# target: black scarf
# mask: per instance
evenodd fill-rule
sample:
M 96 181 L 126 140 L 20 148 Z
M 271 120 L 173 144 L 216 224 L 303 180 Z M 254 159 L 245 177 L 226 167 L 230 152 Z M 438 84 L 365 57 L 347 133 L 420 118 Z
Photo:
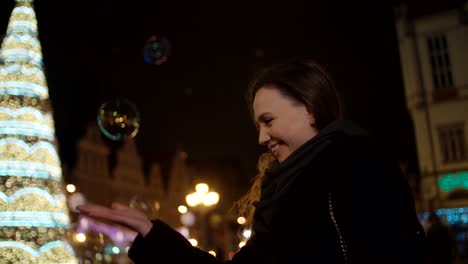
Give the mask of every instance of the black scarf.
M 273 202 L 285 192 L 289 189 L 289 185 L 294 182 L 294 179 L 300 174 L 303 169 L 315 159 L 336 139 L 347 136 L 365 135 L 366 133 L 360 128 L 349 121 L 342 120 L 338 120 L 331 123 L 323 129 L 315 136 L 302 145 L 297 149 L 285 160 L 281 163 L 267 170 L 263 179 L 261 190 L 261 196 L 260 201 L 254 204 L 257 208 L 262 207 Z

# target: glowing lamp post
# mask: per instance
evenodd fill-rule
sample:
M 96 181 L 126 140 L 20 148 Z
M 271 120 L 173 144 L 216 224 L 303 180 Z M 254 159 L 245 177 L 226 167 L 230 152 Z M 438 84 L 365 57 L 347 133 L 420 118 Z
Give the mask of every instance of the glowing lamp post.
M 186 202 L 188 206 L 189 206 L 199 213 L 201 218 L 200 225 L 201 236 L 200 240 L 200 244 L 202 248 L 206 249 L 207 245 L 208 232 L 207 225 L 207 215 L 208 209 L 215 205 L 219 202 L 219 194 L 213 191 L 209 191 L 209 186 L 205 183 L 200 183 L 195 186 L 195 192 L 191 193 L 186 196 Z

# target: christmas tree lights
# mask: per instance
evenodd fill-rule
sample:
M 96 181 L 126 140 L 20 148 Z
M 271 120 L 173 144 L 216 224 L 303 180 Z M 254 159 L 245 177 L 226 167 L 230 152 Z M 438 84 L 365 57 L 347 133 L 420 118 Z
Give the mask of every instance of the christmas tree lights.
M 0 70 L 0 258 L 3 263 L 78 263 L 74 251 L 66 239 L 70 223 L 69 213 L 63 189 L 61 166 L 55 143 L 55 132 L 46 79 L 43 69 L 42 54 L 37 28 L 37 22 L 31 0 L 16 0 L 16 6 L 12 12 L 0 52 L 2 64 Z

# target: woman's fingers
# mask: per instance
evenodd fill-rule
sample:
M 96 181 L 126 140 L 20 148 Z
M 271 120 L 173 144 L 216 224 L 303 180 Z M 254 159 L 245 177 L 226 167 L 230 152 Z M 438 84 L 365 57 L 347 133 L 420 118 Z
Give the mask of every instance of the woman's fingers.
M 87 204 L 78 206 L 77 208 L 80 212 L 91 216 L 91 215 L 104 217 L 107 216 L 111 216 L 115 214 L 124 212 L 124 214 L 129 214 L 126 212 L 129 208 L 121 204 L 114 203 L 111 208 L 99 205 L 91 204 Z
M 113 209 L 113 210 L 100 211 L 90 214 L 91 217 L 103 218 L 108 221 L 112 221 L 112 222 L 121 224 L 145 236 L 150 230 L 152 226 L 152 222 L 142 213 L 134 209 L 126 210 L 117 210 Z
M 120 203 L 115 202 L 111 204 L 111 208 L 119 210 L 124 210 L 129 209 L 129 207 Z
M 77 206 L 77 208 L 80 212 L 81 213 L 88 214 L 95 211 L 102 210 L 106 209 L 106 207 L 98 205 L 92 204 L 83 204 L 85 205 L 81 205 Z
M 103 206 L 91 204 L 80 205 L 77 209 L 82 213 L 90 217 L 96 218 L 100 220 L 109 221 L 120 224 L 124 225 L 138 232 L 143 235 L 146 235 L 152 227 L 152 223 L 144 213 L 137 210 L 118 203 L 113 203 L 111 208 Z

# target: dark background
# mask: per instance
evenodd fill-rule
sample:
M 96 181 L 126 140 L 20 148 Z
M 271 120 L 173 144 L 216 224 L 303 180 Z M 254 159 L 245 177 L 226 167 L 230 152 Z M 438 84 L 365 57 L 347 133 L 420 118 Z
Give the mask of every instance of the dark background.
M 244 98 L 244 92 L 251 77 L 261 67 L 293 58 L 309 58 L 322 63 L 335 77 L 345 108 L 345 116 L 367 129 L 381 141 L 388 151 L 412 170 L 416 171 L 416 158 L 412 122 L 406 110 L 394 21 L 393 8 L 399 1 L 294 1 L 290 0 L 188 1 L 56 1 L 36 0 L 35 6 L 47 77 L 53 108 L 62 161 L 70 167 L 74 166 L 76 159 L 76 141 L 84 135 L 87 123 L 96 121 L 97 108 L 104 102 L 121 95 L 134 102 L 141 112 L 141 129 L 136 138 L 138 149 L 145 159 L 147 168 L 150 162 L 160 162 L 165 172 L 177 145 L 187 151 L 189 163 L 235 166 L 247 180 L 255 173 L 256 158 L 262 149 L 257 145 L 256 132 L 250 121 Z M 154 34 L 167 37 L 172 42 L 172 53 L 168 61 L 160 66 L 146 64 L 141 53 L 146 40 Z M 452 6 L 457 1 L 431 1 L 413 0 L 408 2 L 412 15 L 424 14 L 440 6 Z M 0 0 L 0 35 L 5 32 L 10 14 L 14 6 L 14 0 Z

